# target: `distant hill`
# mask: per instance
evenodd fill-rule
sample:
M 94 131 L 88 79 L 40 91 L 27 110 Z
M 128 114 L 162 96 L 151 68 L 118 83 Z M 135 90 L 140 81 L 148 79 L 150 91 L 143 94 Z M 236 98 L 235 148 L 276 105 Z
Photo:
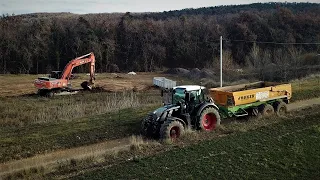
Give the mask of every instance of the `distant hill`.
M 320 4 L 310 3 L 254 3 L 256 4 L 207 7 L 192 9 L 187 9 L 157 13 L 102 13 L 81 15 L 70 13 L 37 13 L 12 16 L 3 15 L 0 19 L 0 73 L 46 73 L 52 70 L 63 70 L 66 63 L 75 57 L 92 51 L 96 54 L 97 64 L 96 68 L 98 72 L 130 71 L 153 71 L 165 68 L 177 67 L 188 68 L 218 68 L 218 59 L 220 52 L 219 39 L 222 35 L 224 39 L 224 56 L 226 68 L 241 68 L 250 66 L 256 69 L 263 68 L 268 64 L 273 64 L 277 67 L 288 66 L 314 65 L 318 61 L 314 54 L 319 54 L 320 46 L 315 42 L 320 42 Z M 81 72 L 87 68 L 79 68 L 75 70 Z
M 277 9 L 281 7 L 286 8 L 295 13 L 302 12 L 310 11 L 319 12 L 320 4 L 314 3 L 283 3 L 271 2 L 269 3 L 257 3 L 241 5 L 227 5 L 223 6 L 207 7 L 197 8 L 195 9 L 191 8 L 179 10 L 167 11 L 156 13 L 152 13 L 144 15 L 144 17 L 146 17 L 158 19 L 164 19 L 174 17 L 179 17 L 185 15 L 217 15 L 230 14 L 234 14 L 246 11 L 261 12 L 273 12 Z
M 27 18 L 48 18 L 61 17 L 69 16 L 73 16 L 77 15 L 69 12 L 52 13 L 50 13 L 44 12 L 42 13 L 32 13 L 26 14 L 16 15 L 16 17 Z

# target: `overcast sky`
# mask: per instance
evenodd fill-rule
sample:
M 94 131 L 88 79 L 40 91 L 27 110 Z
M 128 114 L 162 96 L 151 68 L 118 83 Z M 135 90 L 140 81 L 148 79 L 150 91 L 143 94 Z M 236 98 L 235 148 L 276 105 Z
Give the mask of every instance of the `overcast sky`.
M 187 8 L 207 7 L 210 6 L 247 4 L 259 2 L 270 2 L 273 0 L 222 0 L 218 1 L 210 0 L 0 0 L 0 14 L 12 13 L 17 14 L 21 14 L 39 12 L 68 12 L 81 14 L 90 13 L 117 12 L 158 12 L 171 10 L 175 10 Z M 307 2 L 320 3 L 320 0 L 299 0 L 295 1 L 287 0 L 287 2 Z M 285 0 L 277 0 L 274 2 L 285 2 Z

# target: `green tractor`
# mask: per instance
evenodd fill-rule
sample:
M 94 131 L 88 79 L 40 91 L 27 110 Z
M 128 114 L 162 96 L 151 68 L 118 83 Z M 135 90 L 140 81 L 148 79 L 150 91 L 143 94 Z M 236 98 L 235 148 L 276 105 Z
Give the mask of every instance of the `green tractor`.
M 189 128 L 206 131 L 211 131 L 215 129 L 220 123 L 220 116 L 218 111 L 218 107 L 216 106 L 211 98 L 206 98 L 204 91 L 205 91 L 205 87 L 200 86 L 196 85 L 187 85 L 185 86 L 178 86 L 173 88 L 170 93 L 171 99 L 169 103 L 163 106 L 148 114 L 148 116 L 142 121 L 141 128 L 141 134 L 147 137 L 156 138 L 167 139 L 173 139 L 178 138 L 184 133 L 185 129 Z M 163 96 L 163 91 L 161 92 L 162 96 Z

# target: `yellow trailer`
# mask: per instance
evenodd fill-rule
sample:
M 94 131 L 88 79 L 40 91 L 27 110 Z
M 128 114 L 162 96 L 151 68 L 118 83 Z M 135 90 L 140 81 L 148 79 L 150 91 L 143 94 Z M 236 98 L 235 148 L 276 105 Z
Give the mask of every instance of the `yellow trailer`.
M 213 88 L 209 89 L 210 95 L 214 100 L 221 110 L 220 113 L 228 117 L 233 116 L 244 116 L 250 114 L 256 115 L 261 114 L 265 115 L 274 113 L 275 112 L 279 115 L 287 110 L 286 104 L 288 103 L 292 96 L 292 91 L 291 84 L 285 84 L 270 82 L 265 82 L 262 81 L 253 83 L 237 85 L 233 86 L 229 86 L 218 88 Z

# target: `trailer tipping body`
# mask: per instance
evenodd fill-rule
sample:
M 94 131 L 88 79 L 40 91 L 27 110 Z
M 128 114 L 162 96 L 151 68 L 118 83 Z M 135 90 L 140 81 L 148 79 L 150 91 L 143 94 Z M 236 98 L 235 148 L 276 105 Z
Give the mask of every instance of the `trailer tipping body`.
M 209 89 L 210 95 L 214 100 L 221 110 L 220 113 L 224 114 L 228 117 L 233 116 L 239 116 L 248 115 L 248 111 L 257 111 L 261 105 L 265 105 L 269 104 L 276 108 L 276 104 L 280 102 L 288 103 L 292 96 L 292 91 L 291 84 L 285 84 L 270 82 L 259 81 L 254 83 L 244 84 L 232 86 L 228 86 L 220 88 L 213 88 Z

